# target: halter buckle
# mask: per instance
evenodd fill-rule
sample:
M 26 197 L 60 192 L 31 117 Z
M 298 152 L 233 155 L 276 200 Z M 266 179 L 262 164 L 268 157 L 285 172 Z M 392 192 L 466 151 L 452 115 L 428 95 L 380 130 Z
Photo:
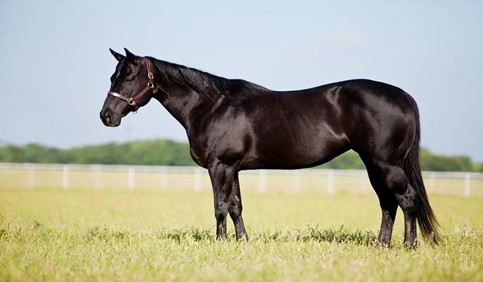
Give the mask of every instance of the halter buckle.
M 129 105 L 134 107 L 135 105 L 136 107 L 136 102 L 133 98 L 129 98 L 127 102 Z

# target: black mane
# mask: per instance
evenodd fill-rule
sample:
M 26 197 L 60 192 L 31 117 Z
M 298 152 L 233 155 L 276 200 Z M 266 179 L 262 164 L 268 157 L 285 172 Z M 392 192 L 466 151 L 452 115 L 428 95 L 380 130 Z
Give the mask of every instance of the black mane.
M 248 96 L 260 93 L 260 91 L 252 91 L 255 90 L 267 90 L 266 88 L 244 80 L 236 79 L 229 79 L 217 76 L 209 73 L 185 66 L 164 61 L 150 57 L 149 58 L 160 73 L 164 75 L 163 80 L 169 80 L 186 89 L 191 89 L 203 96 L 211 100 L 216 99 L 216 96 L 224 96 L 224 97 L 236 100 L 242 99 Z

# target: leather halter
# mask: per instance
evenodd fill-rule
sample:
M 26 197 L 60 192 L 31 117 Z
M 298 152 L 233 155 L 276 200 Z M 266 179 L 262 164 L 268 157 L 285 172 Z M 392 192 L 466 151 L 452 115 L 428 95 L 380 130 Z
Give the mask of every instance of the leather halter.
M 154 76 L 152 72 L 151 73 L 150 62 L 147 58 L 144 58 L 144 62 L 146 66 L 148 73 L 147 75 L 149 80 L 146 87 L 140 92 L 138 94 L 131 98 L 112 91 L 109 91 L 107 95 L 115 97 L 121 99 L 125 101 L 131 106 L 134 107 L 132 111 L 136 112 L 139 108 L 140 107 L 137 101 L 145 94 L 150 90 L 152 90 L 154 94 L 158 91 L 155 89 L 154 82 Z

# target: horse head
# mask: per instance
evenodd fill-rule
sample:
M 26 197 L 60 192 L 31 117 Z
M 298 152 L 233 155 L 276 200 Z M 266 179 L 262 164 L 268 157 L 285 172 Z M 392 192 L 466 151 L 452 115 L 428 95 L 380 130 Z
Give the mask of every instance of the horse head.
M 102 121 L 106 126 L 115 127 L 120 125 L 122 117 L 126 116 L 130 112 L 135 112 L 141 107 L 147 104 L 156 90 L 154 83 L 154 77 L 151 71 L 150 62 L 147 58 L 134 55 L 129 50 L 125 49 L 125 56 L 110 49 L 111 54 L 118 60 L 115 72 L 111 77 L 111 86 L 100 113 L 100 117 Z

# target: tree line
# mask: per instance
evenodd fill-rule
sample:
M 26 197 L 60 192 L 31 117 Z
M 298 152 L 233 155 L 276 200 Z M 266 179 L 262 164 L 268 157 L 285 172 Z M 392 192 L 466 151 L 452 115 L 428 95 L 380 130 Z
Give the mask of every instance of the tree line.
M 190 156 L 188 144 L 169 140 L 146 140 L 123 143 L 110 143 L 99 145 L 91 145 L 68 149 L 61 149 L 34 143 L 23 146 L 17 146 L 9 144 L 0 145 L 0 162 L 27 163 L 63 163 L 86 164 L 112 164 L 135 165 L 196 166 Z M 421 149 L 421 165 L 423 170 L 432 171 L 474 171 L 483 172 L 483 164 L 474 162 L 467 156 L 448 156 L 432 154 L 428 149 Z M 350 151 L 319 167 L 322 168 L 345 169 L 364 169 L 364 165 L 355 152 Z

